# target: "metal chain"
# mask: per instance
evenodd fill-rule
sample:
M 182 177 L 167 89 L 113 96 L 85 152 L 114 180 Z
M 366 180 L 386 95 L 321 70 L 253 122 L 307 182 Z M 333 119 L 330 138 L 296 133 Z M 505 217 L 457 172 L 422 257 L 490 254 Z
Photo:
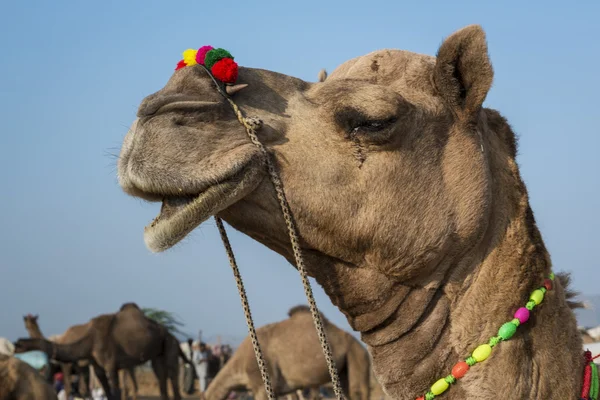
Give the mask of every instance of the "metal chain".
M 300 275 L 313 320 L 327 365 L 337 400 L 345 400 L 338 373 L 327 336 L 324 328 L 321 316 L 316 304 L 302 255 L 297 228 L 284 192 L 282 183 L 271 156 L 268 150 L 260 141 L 256 133 L 256 127 L 259 126 L 255 121 L 245 118 L 242 112 L 232 99 L 227 95 L 209 71 L 207 71 L 216 85 L 218 90 L 230 104 L 239 121 L 245 128 L 252 143 L 256 145 L 264 156 L 270 178 L 275 190 L 288 231 L 297 269 Z M 224 226 L 219 218 L 215 217 L 224 244 L 235 276 L 247 323 L 253 344 L 256 357 L 269 399 L 273 400 L 273 392 L 268 374 L 256 335 L 248 304 L 247 297 L 243 285 Z
M 273 391 L 270 379 L 262 353 L 252 317 L 249 304 L 243 283 L 226 231 L 221 219 L 215 216 L 215 220 L 229 260 L 234 276 L 238 290 L 248 329 L 255 355 L 267 395 L 269 400 L 275 400 L 276 398 Z

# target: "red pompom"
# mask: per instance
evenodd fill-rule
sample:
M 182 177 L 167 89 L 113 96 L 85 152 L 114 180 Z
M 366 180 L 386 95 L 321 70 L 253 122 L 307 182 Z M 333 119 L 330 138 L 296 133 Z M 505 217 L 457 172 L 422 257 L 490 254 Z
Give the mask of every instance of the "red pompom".
M 187 66 L 187 65 L 184 60 L 180 60 L 177 65 L 175 69 L 176 70 L 182 69 L 183 68 Z
M 217 62 L 212 66 L 211 71 L 214 77 L 219 80 L 225 83 L 233 83 L 237 80 L 238 74 L 238 65 L 233 59 L 229 58 L 223 58 Z

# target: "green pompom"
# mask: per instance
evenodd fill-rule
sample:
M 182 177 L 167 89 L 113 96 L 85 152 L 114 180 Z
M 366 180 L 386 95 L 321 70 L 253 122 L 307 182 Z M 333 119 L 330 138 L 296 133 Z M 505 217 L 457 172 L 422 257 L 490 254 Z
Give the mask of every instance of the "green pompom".
M 216 48 L 218 49 L 213 49 L 208 52 L 205 57 L 204 61 L 204 65 L 210 70 L 213 66 L 216 63 L 220 60 L 224 58 L 228 58 L 235 59 L 227 50 L 220 48 Z

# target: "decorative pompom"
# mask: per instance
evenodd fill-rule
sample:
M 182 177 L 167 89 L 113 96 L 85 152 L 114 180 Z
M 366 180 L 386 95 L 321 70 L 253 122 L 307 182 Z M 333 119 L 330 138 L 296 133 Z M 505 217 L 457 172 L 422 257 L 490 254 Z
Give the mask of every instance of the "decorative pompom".
M 212 73 L 215 78 L 225 83 L 233 83 L 237 80 L 238 74 L 238 67 L 237 63 L 230 58 L 223 58 L 214 64 L 211 70 Z
M 186 62 L 184 60 L 180 60 L 177 64 L 176 68 L 174 69 L 177 70 L 178 70 L 183 68 L 187 66 Z
M 204 64 L 208 69 L 212 69 L 213 65 L 220 60 L 224 58 L 229 58 L 233 60 L 234 58 L 227 50 L 220 48 L 209 50 L 204 59 Z
M 208 45 L 206 46 L 202 46 L 202 47 L 198 49 L 196 56 L 196 62 L 199 64 L 204 65 L 205 57 L 208 52 L 214 49 L 212 46 Z
M 188 49 L 183 52 L 183 58 L 187 66 L 192 66 L 196 64 L 197 64 L 196 59 L 197 50 L 189 49 Z

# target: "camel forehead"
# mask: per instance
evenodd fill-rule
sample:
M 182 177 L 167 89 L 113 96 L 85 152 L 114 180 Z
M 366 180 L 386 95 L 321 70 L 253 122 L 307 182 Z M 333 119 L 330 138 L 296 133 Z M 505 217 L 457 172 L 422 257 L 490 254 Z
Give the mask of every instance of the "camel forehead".
M 442 105 L 437 102 L 438 97 L 432 81 L 432 75 L 436 58 L 434 57 L 401 50 L 389 50 L 385 49 L 373 52 L 347 61 L 333 71 L 326 81 L 333 82 L 340 80 L 357 80 L 385 86 L 392 90 L 401 94 L 408 99 L 426 106 L 436 108 Z
M 342 64 L 332 72 L 328 79 L 351 79 L 373 81 L 380 83 L 387 81 L 409 79 L 419 75 L 430 75 L 435 63 L 435 57 L 414 53 L 409 51 L 383 49 L 350 60 Z

